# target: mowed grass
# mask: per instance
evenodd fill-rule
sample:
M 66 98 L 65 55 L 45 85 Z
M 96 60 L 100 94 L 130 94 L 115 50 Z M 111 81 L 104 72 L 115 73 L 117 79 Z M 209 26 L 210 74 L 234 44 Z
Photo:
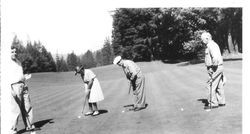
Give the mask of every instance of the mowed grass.
M 105 98 L 105 100 L 97 104 L 102 114 L 95 117 L 84 117 L 78 120 L 77 116 L 81 114 L 82 105 L 84 93 L 83 84 L 80 76 L 75 76 L 74 72 L 52 73 L 41 73 L 33 74 L 28 83 L 30 91 L 32 104 L 34 108 L 34 124 L 42 129 L 36 133 L 45 134 L 139 134 L 150 134 L 154 133 L 159 134 L 167 133 L 182 134 L 206 134 L 211 133 L 216 134 L 227 133 L 237 134 L 242 132 L 242 61 L 228 61 L 224 63 L 225 70 L 225 74 L 228 80 L 225 87 L 227 106 L 223 107 L 207 112 L 203 109 L 204 105 L 203 100 L 207 98 L 206 82 L 208 78 L 204 64 L 199 64 L 187 65 L 182 63 L 176 64 L 165 64 L 161 62 L 145 62 L 137 63 L 141 68 L 146 78 L 146 93 L 148 106 L 147 109 L 137 112 L 129 112 L 121 113 L 124 109 L 123 106 L 132 104 L 133 100 L 132 96 L 128 94 L 129 85 L 121 68 L 117 66 L 113 65 L 106 66 L 92 69 L 100 81 Z M 19 130 L 24 127 L 21 119 L 18 128 Z

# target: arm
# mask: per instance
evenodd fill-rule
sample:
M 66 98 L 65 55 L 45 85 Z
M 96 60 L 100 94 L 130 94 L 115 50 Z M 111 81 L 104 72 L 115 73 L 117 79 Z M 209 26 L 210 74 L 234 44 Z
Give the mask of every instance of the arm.
M 92 79 L 90 79 L 92 80 L 88 82 L 88 88 L 90 91 L 93 85 L 94 78 Z
M 127 74 L 126 74 L 128 79 L 131 81 L 135 80 L 136 78 L 137 73 L 136 68 L 137 67 L 133 64 L 131 62 L 127 68 Z
M 94 77 L 93 79 L 90 79 L 92 80 L 87 83 L 87 89 L 85 89 L 86 97 L 90 94 L 91 89 L 93 85 Z

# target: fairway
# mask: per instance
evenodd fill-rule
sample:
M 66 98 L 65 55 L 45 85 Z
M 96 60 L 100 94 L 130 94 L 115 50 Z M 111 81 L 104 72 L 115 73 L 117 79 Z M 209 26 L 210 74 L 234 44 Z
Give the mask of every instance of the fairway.
M 104 95 L 105 99 L 98 104 L 101 114 L 94 117 L 85 117 L 78 119 L 77 117 L 81 112 L 84 93 L 82 80 L 79 76 L 75 76 L 74 72 L 52 73 L 34 73 L 28 83 L 31 96 L 31 101 L 34 108 L 34 124 L 42 129 L 36 132 L 39 134 L 170 134 L 238 134 L 242 133 L 242 60 L 236 60 L 234 61 L 224 61 L 225 74 L 227 78 L 227 82 L 225 88 L 226 101 L 227 103 L 226 107 L 221 107 L 208 112 L 204 111 L 204 101 L 207 97 L 206 81 L 208 80 L 208 76 L 204 64 L 187 64 L 183 63 L 173 64 L 165 64 L 159 61 L 151 62 L 144 62 L 138 63 L 144 73 L 146 80 L 146 101 L 149 105 L 146 109 L 136 112 L 123 112 L 124 106 L 132 104 L 132 96 L 128 94 L 129 85 L 121 68 L 114 65 L 105 66 L 92 69 L 99 79 Z M 24 126 L 20 118 L 18 130 L 23 129 Z

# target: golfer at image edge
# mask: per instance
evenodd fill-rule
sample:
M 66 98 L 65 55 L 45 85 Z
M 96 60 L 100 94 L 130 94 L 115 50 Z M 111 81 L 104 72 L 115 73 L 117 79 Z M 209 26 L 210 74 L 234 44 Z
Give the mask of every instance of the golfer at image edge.
M 209 106 L 211 106 L 211 108 L 216 108 L 219 106 L 225 106 L 226 104 L 224 90 L 224 88 L 223 88 L 226 82 L 226 78 L 223 73 L 223 59 L 220 50 L 219 46 L 212 40 L 212 38 L 211 34 L 207 32 L 203 32 L 201 36 L 201 38 L 202 42 L 206 45 L 205 54 L 205 64 L 207 68 L 208 74 L 210 78 L 208 82 L 209 95 L 211 95 L 208 100 L 209 100 Z M 205 109 L 209 108 L 210 107 L 205 107 Z
M 80 74 L 82 79 L 84 83 L 86 97 L 88 97 L 87 100 L 88 98 L 89 111 L 83 115 L 85 115 L 86 116 L 91 115 L 95 116 L 100 114 L 99 113 L 97 106 L 97 102 L 104 100 L 104 96 L 99 82 L 94 73 L 89 69 L 84 69 L 84 66 L 77 66 L 75 70 L 75 75 Z
M 129 80 L 133 90 L 134 100 L 134 107 L 130 110 L 138 111 L 143 109 L 146 108 L 146 104 L 145 87 L 145 78 L 141 71 L 141 70 L 133 61 L 129 60 L 125 60 L 120 57 L 122 56 L 118 56 L 114 58 L 113 64 L 117 64 L 117 65 L 122 67 L 125 74 L 128 80 Z
M 12 112 L 9 114 L 11 114 L 11 118 L 12 127 L 9 133 L 12 134 L 17 134 L 17 127 L 19 116 L 20 113 L 22 116 L 26 131 L 30 131 L 34 133 L 35 127 L 33 123 L 32 124 L 33 118 L 33 109 L 31 105 L 29 92 L 28 89 L 28 88 L 25 82 L 28 76 L 28 74 L 23 74 L 23 69 L 21 63 L 17 58 L 17 52 L 16 54 L 17 48 L 13 46 L 11 46 L 11 57 L 12 61 L 9 67 L 12 71 L 9 75 L 11 79 L 12 83 L 10 86 L 11 88 L 11 93 L 13 97 L 11 99 L 11 105 L 10 107 Z

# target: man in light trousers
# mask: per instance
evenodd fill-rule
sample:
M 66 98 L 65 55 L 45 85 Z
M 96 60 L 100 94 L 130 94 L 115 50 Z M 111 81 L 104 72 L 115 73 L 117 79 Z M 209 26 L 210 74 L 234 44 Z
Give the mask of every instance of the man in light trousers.
M 120 57 L 122 56 L 118 56 L 114 59 L 113 63 L 118 65 L 122 67 L 125 74 L 127 78 L 130 82 L 133 90 L 134 100 L 134 106 L 132 110 L 137 111 L 141 110 L 145 108 L 146 108 L 146 103 L 145 86 L 145 78 L 141 71 L 141 70 L 133 61 L 129 60 L 125 60 Z
M 205 107 L 205 109 L 210 108 L 216 108 L 220 106 L 225 106 L 226 104 L 224 90 L 223 86 L 224 87 L 226 79 L 223 73 L 223 59 L 220 50 L 219 46 L 212 40 L 212 38 L 211 34 L 207 32 L 203 32 L 201 36 L 202 42 L 206 45 L 205 54 L 205 65 L 206 65 L 209 77 L 209 79 L 207 83 L 208 84 L 209 94 L 210 96 L 208 100 L 209 104 L 209 106 Z
M 15 134 L 17 133 L 17 129 L 16 126 L 18 122 L 19 114 L 21 113 L 25 127 L 26 130 L 33 131 L 34 127 L 35 126 L 30 123 L 32 123 L 33 115 L 33 110 L 30 103 L 30 97 L 28 92 L 28 88 L 26 84 L 25 85 L 25 80 L 27 80 L 32 75 L 23 74 L 23 69 L 21 65 L 21 62 L 17 59 L 16 54 L 16 50 L 18 50 L 14 47 L 12 47 L 11 50 L 11 57 L 12 61 L 9 68 L 12 70 L 10 75 L 9 73 L 9 75 L 11 79 L 11 83 L 12 83 L 10 86 L 11 93 L 13 97 L 11 100 L 11 120 L 12 126 L 10 134 Z

